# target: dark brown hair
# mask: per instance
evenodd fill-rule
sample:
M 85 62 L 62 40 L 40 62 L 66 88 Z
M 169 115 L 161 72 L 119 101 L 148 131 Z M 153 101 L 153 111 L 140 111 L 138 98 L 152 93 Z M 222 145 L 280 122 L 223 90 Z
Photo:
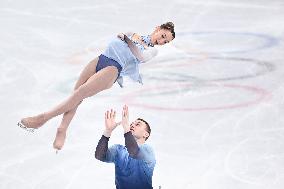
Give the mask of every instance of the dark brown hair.
M 161 25 L 160 26 L 161 29 L 165 29 L 170 31 L 173 37 L 174 40 L 175 36 L 174 25 L 172 22 L 169 22 L 165 23 Z
M 147 136 L 145 140 L 147 140 L 149 137 L 151 133 L 151 129 L 149 124 L 148 123 L 148 122 L 141 118 L 136 119 L 139 120 L 145 123 L 146 125 L 146 130 L 149 134 L 148 138 Z

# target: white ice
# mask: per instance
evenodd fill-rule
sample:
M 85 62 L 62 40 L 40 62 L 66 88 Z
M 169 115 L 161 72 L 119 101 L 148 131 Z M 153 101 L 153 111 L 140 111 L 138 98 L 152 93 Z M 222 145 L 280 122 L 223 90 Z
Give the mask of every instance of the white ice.
M 94 158 L 94 150 L 104 128 L 104 112 L 111 107 L 119 111 L 125 103 L 130 106 L 131 120 L 141 117 L 149 121 L 152 129 L 152 134 L 148 142 L 155 150 L 157 162 L 153 178 L 154 188 L 175 189 L 284 189 L 284 65 L 284 0 L 174 0 L 145 0 L 111 1 L 85 0 L 45 0 L 41 1 L 33 0 L 0 0 L 0 163 L 0 189 L 43 189 L 114 188 L 114 165 L 100 162 Z M 63 150 L 57 156 L 51 146 L 61 117 L 57 117 L 33 134 L 24 131 L 15 125 L 21 117 L 34 115 L 47 110 L 61 101 L 71 93 L 74 84 L 84 66 L 103 51 L 109 39 L 117 33 L 131 31 L 147 35 L 158 25 L 168 21 L 175 22 L 176 39 L 171 43 L 159 48 L 159 55 L 150 62 L 140 67 L 144 78 L 144 85 L 135 84 L 128 80 L 125 88 L 121 89 L 117 84 L 112 88 L 84 101 L 70 126 L 66 143 Z M 123 143 L 122 129 L 120 127 L 111 138 L 110 144 Z

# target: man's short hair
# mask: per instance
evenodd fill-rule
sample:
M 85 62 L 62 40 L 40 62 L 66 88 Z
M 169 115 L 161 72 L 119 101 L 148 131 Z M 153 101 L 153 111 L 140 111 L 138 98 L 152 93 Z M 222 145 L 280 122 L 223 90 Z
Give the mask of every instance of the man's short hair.
M 136 119 L 139 120 L 145 123 L 146 127 L 146 130 L 149 134 L 148 138 L 147 136 L 145 140 L 147 140 L 149 137 L 151 133 L 151 129 L 149 123 L 143 119 L 141 118 Z

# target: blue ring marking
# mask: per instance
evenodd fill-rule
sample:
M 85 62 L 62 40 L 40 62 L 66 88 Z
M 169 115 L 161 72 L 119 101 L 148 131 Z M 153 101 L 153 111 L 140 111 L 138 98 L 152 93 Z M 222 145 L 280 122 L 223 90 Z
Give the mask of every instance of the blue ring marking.
M 195 35 L 202 35 L 219 34 L 235 35 L 253 37 L 264 40 L 266 41 L 262 44 L 253 48 L 248 49 L 244 50 L 237 50 L 229 51 L 231 50 L 226 51 L 214 52 L 206 52 L 211 54 L 224 53 L 243 53 L 256 51 L 264 49 L 270 48 L 279 44 L 279 39 L 268 35 L 259 33 L 241 32 L 180 32 L 178 33 L 177 34 L 177 38 L 178 36 Z
M 245 74 L 237 76 L 226 77 L 214 78 L 210 79 L 202 78 L 196 76 L 192 76 L 188 74 L 174 73 L 176 72 L 161 71 L 165 77 L 159 76 L 149 76 L 145 75 L 144 78 L 160 81 L 160 80 L 164 81 L 181 82 L 186 82 L 190 81 L 195 82 L 219 82 L 224 81 L 239 80 L 252 78 L 260 76 L 273 71 L 276 69 L 275 65 L 269 62 L 248 58 L 227 57 L 226 58 L 222 57 L 209 57 L 208 60 L 212 59 L 213 60 L 227 60 L 244 62 L 248 62 L 248 64 L 254 64 L 261 68 L 263 68 L 262 69 L 251 74 Z M 164 60 L 160 60 L 159 62 L 170 62 L 174 60 L 185 60 L 191 57 L 180 57 L 178 58 L 172 58 Z

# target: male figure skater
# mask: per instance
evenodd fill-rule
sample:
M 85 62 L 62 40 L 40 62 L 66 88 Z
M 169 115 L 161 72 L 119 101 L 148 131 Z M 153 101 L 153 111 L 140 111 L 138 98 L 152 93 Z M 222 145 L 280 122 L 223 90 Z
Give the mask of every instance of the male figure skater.
M 95 156 L 98 160 L 109 163 L 115 163 L 115 183 L 117 189 L 152 189 L 152 177 L 156 161 L 153 150 L 149 145 L 145 144 L 145 140 L 146 141 L 150 135 L 151 131 L 149 124 L 144 120 L 140 118 L 137 119 L 129 125 L 129 116 L 128 107 L 125 105 L 123 108 L 122 117 L 122 121 L 118 123 L 115 122 L 116 112 L 112 110 L 105 113 L 105 130 L 96 148 Z M 125 146 L 118 144 L 112 146 L 108 149 L 108 142 L 112 132 L 120 124 L 122 125 L 124 130 Z

